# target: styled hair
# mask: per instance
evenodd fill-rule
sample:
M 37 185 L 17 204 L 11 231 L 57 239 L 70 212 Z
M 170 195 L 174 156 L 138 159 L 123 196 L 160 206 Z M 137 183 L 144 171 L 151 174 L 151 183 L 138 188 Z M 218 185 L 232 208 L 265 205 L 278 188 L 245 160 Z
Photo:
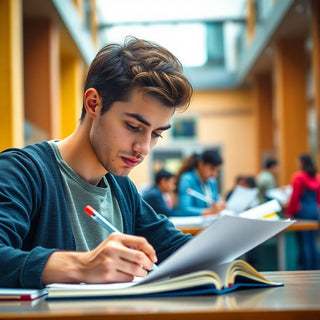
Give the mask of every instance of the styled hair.
M 193 91 L 192 86 L 188 80 L 183 74 L 183 70 L 182 65 L 178 59 L 165 48 L 153 42 L 148 41 L 129 36 L 125 40 L 124 45 L 116 44 L 109 44 L 103 47 L 97 54 L 92 62 L 88 72 L 84 90 L 85 91 L 89 88 L 95 88 L 102 99 L 102 114 L 108 111 L 113 103 L 117 101 L 125 102 L 129 100 L 131 92 L 135 89 L 139 89 L 144 93 L 154 97 L 166 106 L 185 111 L 189 105 Z M 81 122 L 84 118 L 86 111 L 83 105 L 81 117 Z
M 304 171 L 310 175 L 311 176 L 315 176 L 317 172 L 317 170 L 310 155 L 306 154 L 301 154 L 299 157 L 300 162 L 302 167 L 302 171 Z
M 223 162 L 222 158 L 219 153 L 215 150 L 211 149 L 208 149 L 201 153 L 200 155 L 196 153 L 191 154 L 191 155 L 184 159 L 180 168 L 177 174 L 177 180 L 178 182 L 180 178 L 183 173 L 186 172 L 194 170 L 197 166 L 199 161 L 201 160 L 206 164 L 211 164 L 215 166 L 221 165 Z
M 162 169 L 158 171 L 155 176 L 155 183 L 156 185 L 160 183 L 160 182 L 163 178 L 167 180 L 173 177 L 175 177 L 173 176 L 175 175 L 170 172 L 164 169 Z

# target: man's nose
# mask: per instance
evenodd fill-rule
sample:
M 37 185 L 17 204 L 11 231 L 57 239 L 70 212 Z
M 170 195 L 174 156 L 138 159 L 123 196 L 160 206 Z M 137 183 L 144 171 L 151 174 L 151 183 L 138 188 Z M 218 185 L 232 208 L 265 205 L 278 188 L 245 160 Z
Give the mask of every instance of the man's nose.
M 135 141 L 133 146 L 133 150 L 139 154 L 143 155 L 144 156 L 148 155 L 151 149 L 151 138 L 146 136 L 142 136 L 144 137 L 141 137 Z

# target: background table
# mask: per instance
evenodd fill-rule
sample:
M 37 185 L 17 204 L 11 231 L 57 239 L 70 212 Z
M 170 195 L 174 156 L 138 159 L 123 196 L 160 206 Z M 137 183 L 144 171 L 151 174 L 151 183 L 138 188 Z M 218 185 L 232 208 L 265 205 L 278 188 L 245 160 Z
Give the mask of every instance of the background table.
M 34 319 L 38 320 L 67 319 L 98 320 L 102 319 L 131 320 L 158 320 L 162 319 L 169 320 L 235 319 L 263 320 L 267 319 L 278 320 L 304 319 L 309 320 L 320 319 L 320 270 L 316 271 L 295 271 L 269 272 L 263 273 L 270 279 L 284 283 L 283 287 L 243 290 L 218 296 L 177 297 L 171 298 L 94 300 L 48 301 L 42 299 L 31 302 L 0 302 L 0 319 Z

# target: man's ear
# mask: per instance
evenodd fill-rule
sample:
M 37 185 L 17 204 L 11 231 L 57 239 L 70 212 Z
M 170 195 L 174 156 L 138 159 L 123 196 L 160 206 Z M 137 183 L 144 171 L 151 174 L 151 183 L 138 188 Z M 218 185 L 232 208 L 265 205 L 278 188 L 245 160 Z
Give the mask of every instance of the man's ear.
M 99 94 L 96 89 L 92 88 L 90 88 L 86 90 L 84 94 L 84 106 L 86 110 L 86 112 L 90 117 L 94 117 L 97 113 L 97 108 L 99 111 L 102 106 L 102 100 Z

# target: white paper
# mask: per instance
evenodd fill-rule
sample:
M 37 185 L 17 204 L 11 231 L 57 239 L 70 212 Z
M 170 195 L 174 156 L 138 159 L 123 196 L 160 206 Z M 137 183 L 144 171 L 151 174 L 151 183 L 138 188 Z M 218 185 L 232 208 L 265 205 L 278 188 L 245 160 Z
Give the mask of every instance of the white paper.
M 215 265 L 232 261 L 278 233 L 286 228 L 294 222 L 290 220 L 276 220 L 278 221 L 259 219 L 255 219 L 225 214 L 216 219 L 206 228 L 160 264 L 158 269 L 151 272 L 139 283 L 144 283 L 184 274 L 195 271 L 206 269 L 214 269 Z
M 241 186 L 236 186 L 233 191 L 226 203 L 226 208 L 236 213 L 238 213 L 242 212 L 247 209 L 251 206 L 255 204 L 256 204 L 256 202 L 258 190 L 257 188 L 248 188 Z
M 261 219 L 268 214 L 280 212 L 283 209 L 277 200 L 270 200 L 260 205 L 245 211 L 240 214 L 241 218 L 242 217 L 257 219 Z
M 267 190 L 265 194 L 268 198 L 277 200 L 282 204 L 284 204 L 288 203 L 292 193 L 292 187 L 291 185 L 287 185 L 279 188 L 274 188 Z
M 88 291 L 95 290 L 107 290 L 124 289 L 132 286 L 136 284 L 138 281 L 135 281 L 131 282 L 121 282 L 117 283 L 99 284 L 74 284 L 58 283 L 54 283 L 47 285 L 47 288 L 63 289 L 70 290 L 82 290 L 80 291 L 86 290 L 90 290 Z M 138 279 L 141 280 L 141 278 Z
M 196 216 L 184 216 L 170 217 L 169 219 L 174 225 L 178 227 L 181 226 L 204 226 L 208 225 L 219 216 L 216 214 L 212 214 L 214 215 Z

